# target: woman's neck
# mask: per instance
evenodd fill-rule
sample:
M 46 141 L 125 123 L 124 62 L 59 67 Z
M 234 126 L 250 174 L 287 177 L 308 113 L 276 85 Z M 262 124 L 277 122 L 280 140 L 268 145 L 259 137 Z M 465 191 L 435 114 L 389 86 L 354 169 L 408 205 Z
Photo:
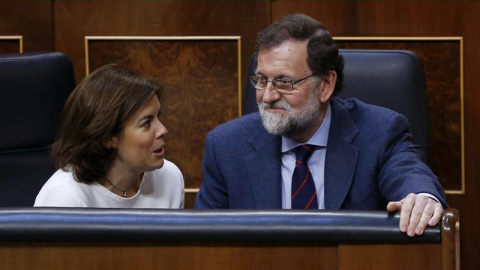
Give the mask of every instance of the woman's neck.
M 131 197 L 135 195 L 138 191 L 140 187 L 144 172 L 136 172 L 121 167 L 114 163 L 114 164 L 107 174 L 105 179 L 101 179 L 97 181 L 112 192 L 120 196 L 125 197 Z

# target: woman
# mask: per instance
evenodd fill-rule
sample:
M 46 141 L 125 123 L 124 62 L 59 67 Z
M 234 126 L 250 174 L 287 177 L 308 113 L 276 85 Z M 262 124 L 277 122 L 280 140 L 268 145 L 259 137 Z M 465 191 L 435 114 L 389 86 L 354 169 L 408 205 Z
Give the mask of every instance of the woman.
M 62 113 L 62 120 L 57 141 L 52 146 L 52 159 L 58 169 L 42 188 L 36 199 L 34 206 L 85 207 L 131 208 L 183 208 L 184 198 L 184 185 L 182 173 L 174 164 L 164 159 L 165 151 L 164 135 L 168 132 L 164 125 L 160 122 L 162 89 L 154 80 L 146 78 L 117 64 L 109 64 L 98 69 L 83 80 L 69 96 Z

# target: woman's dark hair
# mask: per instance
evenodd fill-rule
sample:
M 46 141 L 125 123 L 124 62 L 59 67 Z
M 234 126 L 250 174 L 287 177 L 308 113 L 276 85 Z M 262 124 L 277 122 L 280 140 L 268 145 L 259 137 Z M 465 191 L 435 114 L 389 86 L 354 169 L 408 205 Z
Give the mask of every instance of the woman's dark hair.
M 293 14 L 284 17 L 276 21 L 264 30 L 258 34 L 256 42 L 256 49 L 257 55 L 260 50 L 269 49 L 278 46 L 287 40 L 308 41 L 307 49 L 308 55 L 306 60 L 309 67 L 315 75 L 322 76 L 327 75 L 330 70 L 334 70 L 337 74 L 337 79 L 334 94 L 338 94 L 342 90 L 343 84 L 343 77 L 344 59 L 339 53 L 338 48 L 330 34 L 320 22 L 308 16 L 301 14 Z
M 57 168 L 65 170 L 71 169 L 77 181 L 86 183 L 94 181 L 106 176 L 117 154 L 117 150 L 107 146 L 107 142 L 114 136 L 120 135 L 126 122 L 141 108 L 150 102 L 155 95 L 161 100 L 163 90 L 156 80 L 142 76 L 120 64 L 109 64 L 99 68 L 85 78 L 73 91 L 67 100 L 62 112 L 61 122 L 56 141 L 52 146 L 52 159 Z

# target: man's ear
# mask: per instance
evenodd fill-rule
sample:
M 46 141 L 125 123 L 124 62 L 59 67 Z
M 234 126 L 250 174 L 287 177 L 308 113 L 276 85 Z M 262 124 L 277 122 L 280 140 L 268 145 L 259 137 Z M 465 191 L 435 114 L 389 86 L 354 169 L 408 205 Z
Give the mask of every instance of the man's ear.
M 319 95 L 318 95 L 320 103 L 327 103 L 330 99 L 333 94 L 335 88 L 337 77 L 336 71 L 332 70 L 328 72 L 328 75 L 322 77 L 322 81 L 321 82 L 318 86 L 319 87 L 318 91 Z

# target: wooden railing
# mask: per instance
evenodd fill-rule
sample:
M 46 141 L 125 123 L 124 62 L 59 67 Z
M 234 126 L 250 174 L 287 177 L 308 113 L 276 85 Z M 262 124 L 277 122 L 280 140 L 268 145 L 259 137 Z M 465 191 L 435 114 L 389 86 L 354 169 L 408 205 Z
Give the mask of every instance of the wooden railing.
M 0 269 L 220 269 L 303 269 L 307 267 L 318 269 L 460 269 L 458 212 L 454 209 L 445 209 L 441 225 L 427 229 L 423 236 L 410 238 L 398 230 L 399 216 L 377 211 L 320 211 L 266 210 L 185 210 L 45 208 L 2 208 L 0 212 Z

